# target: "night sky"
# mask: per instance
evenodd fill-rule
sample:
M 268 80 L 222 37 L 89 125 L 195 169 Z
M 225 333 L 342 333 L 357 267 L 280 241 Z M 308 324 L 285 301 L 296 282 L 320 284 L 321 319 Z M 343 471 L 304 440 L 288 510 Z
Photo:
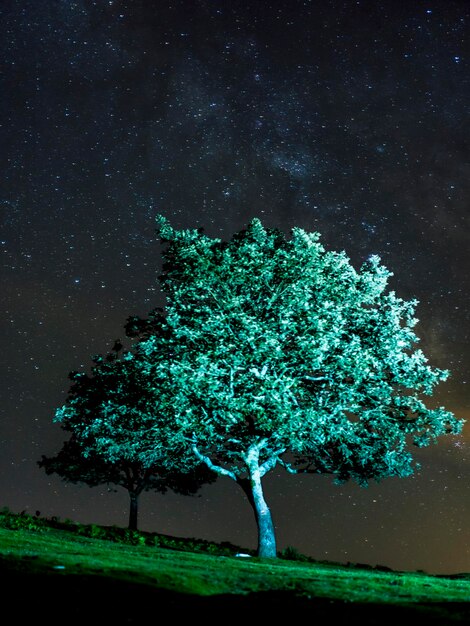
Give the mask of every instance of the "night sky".
M 69 387 L 67 372 L 88 367 L 92 355 L 110 350 L 129 315 L 143 315 L 163 302 L 156 278 L 161 269 L 160 245 L 155 236 L 155 214 L 162 213 L 177 227 L 204 227 L 209 235 L 228 238 L 255 217 L 288 233 L 293 226 L 320 232 L 326 249 L 345 250 L 356 268 L 371 254 L 378 254 L 394 275 L 390 285 L 403 298 L 417 297 L 421 346 L 434 366 L 451 369 L 452 377 L 438 387 L 433 401 L 468 419 L 470 224 L 469 38 L 470 4 L 469 0 L 312 1 L 174 0 L 2 0 L 1 7 L 0 99 L 1 329 L 0 507 L 81 521 L 126 526 L 128 508 L 127 492 L 65 484 L 36 467 L 40 457 L 57 452 L 66 436 L 52 420 Z M 387 480 L 364 489 L 352 483 L 337 487 L 329 476 L 294 477 L 277 470 L 266 478 L 266 490 L 276 525 L 280 550 L 289 545 L 318 559 L 386 565 L 397 569 L 447 573 L 470 571 L 470 428 L 467 424 L 461 437 L 446 437 L 437 445 L 416 452 L 423 468 L 412 478 Z M 146 530 L 232 542 L 247 548 L 256 546 L 255 520 L 241 490 L 228 479 L 220 479 L 197 497 L 145 494 L 141 498 L 141 527 Z

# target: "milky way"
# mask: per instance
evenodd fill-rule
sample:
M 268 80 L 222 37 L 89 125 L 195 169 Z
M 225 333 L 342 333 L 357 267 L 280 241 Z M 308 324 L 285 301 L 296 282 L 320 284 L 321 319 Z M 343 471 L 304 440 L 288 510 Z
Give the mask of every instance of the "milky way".
M 255 2 L 204 0 L 170 1 L 4 0 L 1 5 L 0 190 L 3 330 L 0 506 L 97 523 L 126 524 L 126 494 L 63 484 L 59 479 L 48 477 L 35 465 L 42 455 L 57 452 L 65 436 L 51 418 L 68 390 L 67 372 L 88 367 L 91 355 L 108 351 L 130 314 L 143 314 L 163 302 L 156 279 L 160 269 L 160 247 L 154 236 L 154 215 L 164 213 L 176 227 L 203 227 L 211 235 L 227 238 L 257 215 L 265 225 L 288 230 L 295 225 L 320 232 L 327 249 L 345 250 L 357 267 L 371 254 L 379 254 L 394 276 L 390 284 L 402 297 L 419 299 L 417 332 L 433 365 L 452 370 L 450 381 L 441 385 L 433 401 L 468 419 L 469 243 L 470 152 L 469 145 L 469 3 L 465 1 L 300 1 Z M 361 562 L 437 572 L 470 571 L 468 426 L 462 435 L 417 453 L 423 468 L 412 479 L 392 479 L 364 490 L 354 485 L 335 486 L 329 477 L 295 478 L 279 474 L 266 482 L 282 548 L 289 545 L 320 559 Z M 201 498 L 148 494 L 142 500 L 141 527 L 168 533 L 230 541 L 249 547 L 255 543 L 255 529 L 248 505 L 230 483 L 221 480 L 203 490 Z

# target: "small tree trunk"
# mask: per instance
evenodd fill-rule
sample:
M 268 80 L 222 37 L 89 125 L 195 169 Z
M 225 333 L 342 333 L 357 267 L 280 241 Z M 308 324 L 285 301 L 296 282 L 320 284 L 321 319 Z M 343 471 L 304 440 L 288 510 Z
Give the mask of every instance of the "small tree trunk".
M 276 540 L 274 527 L 270 510 L 264 498 L 260 474 L 257 469 L 249 479 L 240 479 L 237 481 L 245 492 L 249 501 L 253 508 L 258 531 L 258 548 L 257 553 L 259 557 L 268 558 L 276 558 Z
M 128 528 L 131 530 L 137 530 L 138 518 L 138 494 L 134 492 L 130 491 L 129 494 L 130 498 L 130 502 L 129 521 Z

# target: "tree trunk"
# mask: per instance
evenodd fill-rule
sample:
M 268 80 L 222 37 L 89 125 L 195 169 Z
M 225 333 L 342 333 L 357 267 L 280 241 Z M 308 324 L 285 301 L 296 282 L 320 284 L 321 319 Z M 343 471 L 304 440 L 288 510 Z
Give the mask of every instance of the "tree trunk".
M 276 452 L 260 466 L 260 451 L 266 447 L 267 439 L 262 439 L 250 445 L 244 457 L 247 478 L 241 478 L 237 471 L 232 471 L 213 463 L 210 458 L 199 451 L 196 445 L 193 445 L 193 451 L 198 459 L 206 464 L 209 468 L 220 475 L 227 476 L 236 482 L 243 490 L 254 511 L 258 532 L 258 556 L 265 558 L 276 558 L 276 542 L 274 526 L 269 508 L 264 498 L 261 479 L 270 470 L 275 466 L 279 459 L 279 455 L 283 453 L 284 449 Z
M 258 548 L 257 553 L 259 557 L 266 558 L 277 558 L 275 531 L 270 510 L 264 498 L 260 474 L 259 470 L 256 470 L 249 479 L 240 479 L 237 481 L 244 491 L 253 509 L 258 531 Z
M 129 521 L 128 528 L 131 530 L 137 530 L 138 518 L 138 494 L 134 492 L 130 491 L 129 494 L 130 498 L 130 502 Z

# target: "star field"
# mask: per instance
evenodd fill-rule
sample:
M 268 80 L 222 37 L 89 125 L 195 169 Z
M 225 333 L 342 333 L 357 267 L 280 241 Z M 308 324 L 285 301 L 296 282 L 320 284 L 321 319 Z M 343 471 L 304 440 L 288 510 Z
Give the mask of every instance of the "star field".
M 421 346 L 434 366 L 451 369 L 451 379 L 439 387 L 433 401 L 468 419 L 469 341 L 470 136 L 469 129 L 469 3 L 461 0 L 396 2 L 391 0 L 274 1 L 162 0 L 90 0 L 62 1 L 6 0 L 1 4 L 0 195 L 0 235 L 2 307 L 0 506 L 97 523 L 126 524 L 128 494 L 65 484 L 38 469 L 37 459 L 57 452 L 65 436 L 51 418 L 68 390 L 67 372 L 89 366 L 91 355 L 109 350 L 129 315 L 143 315 L 163 302 L 156 279 L 160 269 L 159 246 L 154 236 L 154 216 L 161 212 L 177 227 L 203 227 L 210 235 L 227 238 L 257 215 L 268 227 L 318 229 L 327 248 L 346 251 L 356 266 L 375 253 L 394 274 L 391 285 L 403 298 L 417 298 Z M 462 436 L 416 452 L 423 468 L 412 479 L 390 480 L 365 490 L 354 485 L 334 486 L 328 477 L 293 478 L 282 473 L 266 482 L 281 549 L 289 544 L 316 558 L 387 565 L 394 568 L 446 573 L 470 571 L 468 423 Z M 222 480 L 202 490 L 202 498 L 147 494 L 142 498 L 141 526 L 148 530 L 254 545 L 255 529 L 248 506 L 231 485 Z

